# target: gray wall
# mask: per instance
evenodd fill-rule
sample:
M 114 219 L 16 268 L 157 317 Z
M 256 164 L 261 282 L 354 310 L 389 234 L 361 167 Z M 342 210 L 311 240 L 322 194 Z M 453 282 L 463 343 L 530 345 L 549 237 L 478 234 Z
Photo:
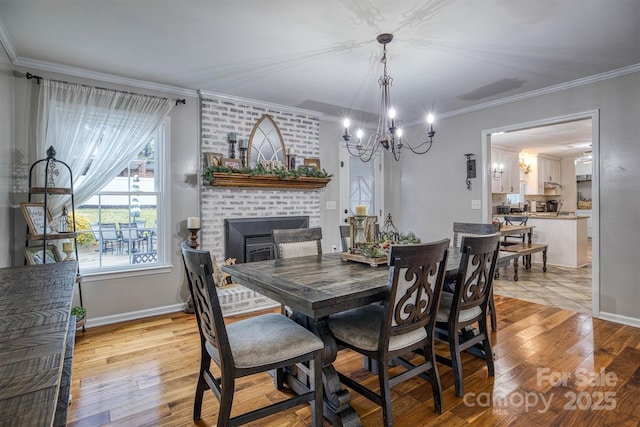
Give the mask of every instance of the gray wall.
M 436 141 L 430 154 L 422 156 L 405 156 L 399 167 L 392 165 L 386 172 L 388 177 L 392 174 L 399 180 L 400 206 L 397 223 L 403 228 L 413 228 L 422 239 L 430 240 L 452 235 L 451 226 L 453 221 L 481 222 L 483 210 L 471 210 L 471 199 L 482 199 L 482 185 L 481 131 L 485 130 L 599 109 L 600 113 L 600 145 L 598 170 L 600 175 L 600 260 L 600 310 L 603 317 L 616 317 L 636 324 L 640 323 L 640 264 L 638 260 L 640 241 L 637 236 L 640 231 L 640 98 L 640 72 L 604 81 L 444 119 L 438 122 Z M 472 191 L 467 191 L 465 184 L 465 153 L 474 153 L 478 166 L 478 178 L 472 180 Z
M 14 144 L 13 131 L 14 127 L 13 122 L 13 81 L 14 81 L 12 72 L 13 67 L 3 47 L 0 44 L 0 235 L 7 239 L 11 236 L 11 217 L 12 213 L 10 193 L 12 176 L 12 155 Z M 11 265 L 11 255 L 10 246 L 6 244 L 6 240 L 0 247 L 0 267 L 7 267 Z
M 186 105 L 176 105 L 170 115 L 170 160 L 171 168 L 170 191 L 171 203 L 169 212 L 165 212 L 170 228 L 169 250 L 173 267 L 168 272 L 139 275 L 112 275 L 107 279 L 86 277 L 82 285 L 84 304 L 88 311 L 88 326 L 98 323 L 113 322 L 171 311 L 179 310 L 188 296 L 180 252 L 180 243 L 186 238 L 186 219 L 199 211 L 199 195 L 196 176 L 199 168 L 198 139 L 198 97 L 187 97 Z M 29 101 L 37 91 L 37 84 L 22 77 L 14 77 L 16 126 L 15 137 L 16 150 L 13 154 L 13 162 L 29 164 L 39 157 L 33 151 L 32 138 L 28 137 Z M 41 76 L 140 93 L 180 98 L 185 96 L 84 79 L 35 70 L 19 69 L 22 73 L 28 71 Z M 24 244 L 24 227 L 19 208 L 14 208 L 15 221 L 12 232 L 14 236 L 12 251 L 20 253 Z M 25 187 L 11 195 L 13 200 L 26 200 Z M 23 259 L 17 256 L 14 264 L 21 265 Z

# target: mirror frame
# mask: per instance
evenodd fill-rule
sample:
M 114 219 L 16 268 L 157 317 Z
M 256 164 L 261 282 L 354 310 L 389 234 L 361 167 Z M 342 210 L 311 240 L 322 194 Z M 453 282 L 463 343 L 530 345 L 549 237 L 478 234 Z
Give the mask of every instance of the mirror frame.
M 276 131 L 280 142 L 281 150 L 281 158 L 277 158 L 282 162 L 282 166 L 286 167 L 286 149 L 283 137 L 279 128 L 277 124 L 271 115 L 267 114 L 263 114 L 261 118 L 257 121 L 252 130 L 250 136 L 247 148 L 247 166 L 252 168 L 256 167 L 255 166 L 252 161 L 252 156 L 251 156 L 254 139 L 263 122 L 266 120 L 272 124 Z

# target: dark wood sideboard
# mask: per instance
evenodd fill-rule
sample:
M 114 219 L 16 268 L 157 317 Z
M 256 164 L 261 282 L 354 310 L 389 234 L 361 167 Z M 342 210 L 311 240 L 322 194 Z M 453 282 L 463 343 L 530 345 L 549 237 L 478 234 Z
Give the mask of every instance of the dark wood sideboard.
M 75 330 L 75 318 L 70 315 L 77 272 L 77 261 L 0 269 L 0 425 L 41 426 L 51 426 L 66 425 L 67 412 L 71 379 L 71 368 Z

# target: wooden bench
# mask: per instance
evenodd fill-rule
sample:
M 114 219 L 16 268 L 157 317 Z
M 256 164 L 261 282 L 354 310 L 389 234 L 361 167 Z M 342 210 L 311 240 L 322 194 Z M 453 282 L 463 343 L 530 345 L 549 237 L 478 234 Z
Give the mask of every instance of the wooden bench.
M 525 243 L 513 244 L 501 247 L 500 251 L 516 253 L 519 255 L 514 258 L 514 281 L 518 281 L 518 257 L 523 255 L 525 269 L 531 269 L 531 259 L 530 255 L 538 252 L 542 252 L 543 264 L 543 272 L 547 271 L 546 265 L 547 257 L 547 250 L 548 244 Z

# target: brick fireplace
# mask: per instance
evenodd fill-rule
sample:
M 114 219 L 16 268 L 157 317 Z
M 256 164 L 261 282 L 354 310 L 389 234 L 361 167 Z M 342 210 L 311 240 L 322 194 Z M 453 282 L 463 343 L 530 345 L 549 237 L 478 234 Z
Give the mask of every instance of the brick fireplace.
M 241 257 L 235 252 L 229 252 L 225 224 L 228 220 L 268 222 L 270 218 L 284 218 L 294 221 L 301 217 L 306 218 L 306 227 L 318 227 L 320 223 L 320 190 L 213 187 L 204 182 L 201 191 L 201 249 L 207 250 L 221 262 L 232 256 L 238 260 L 245 258 L 246 252 Z M 236 132 L 239 138 L 249 138 L 254 125 L 265 114 L 271 115 L 280 129 L 286 147 L 294 150 L 301 165 L 303 158 L 319 158 L 319 118 L 307 111 L 283 108 L 279 109 L 225 97 L 208 96 L 203 93 L 201 101 L 202 153 L 203 161 L 207 152 L 223 153 L 225 157 L 229 156 L 230 148 L 227 139 L 228 132 Z M 223 311 L 227 314 L 256 310 L 276 303 L 238 285 L 231 288 L 220 288 L 219 294 Z M 269 232 L 248 240 L 255 252 L 256 259 L 264 257 L 271 240 Z M 281 228 L 295 228 L 291 226 Z

